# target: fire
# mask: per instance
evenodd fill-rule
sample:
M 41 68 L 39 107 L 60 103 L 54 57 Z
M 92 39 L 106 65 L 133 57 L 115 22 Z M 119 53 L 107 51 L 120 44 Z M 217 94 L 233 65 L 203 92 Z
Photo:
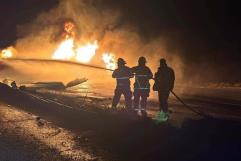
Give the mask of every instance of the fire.
M 95 41 L 92 43 L 89 42 L 89 43 L 82 45 L 76 45 L 75 38 L 75 25 L 73 22 L 69 21 L 68 21 L 64 23 L 63 27 L 63 31 L 62 36 L 64 40 L 62 42 L 54 53 L 52 57 L 53 59 L 66 60 L 70 60 L 86 63 L 90 62 L 94 55 L 95 55 L 96 51 L 98 48 L 99 47 L 97 41 Z
M 68 21 L 64 23 L 64 29 L 62 30 L 64 30 L 62 34 L 62 35 L 65 39 L 74 38 L 75 36 L 75 27 L 74 23 L 73 23 L 69 21 Z
M 106 68 L 114 70 L 116 67 L 115 58 L 113 54 L 104 53 L 102 56 L 102 59 L 106 65 Z
M 14 49 L 15 48 L 11 46 L 5 49 L 1 50 L 0 54 L 0 58 L 10 58 L 14 56 L 16 52 L 16 50 Z
M 61 43 L 59 47 L 54 53 L 52 58 L 55 59 L 66 60 L 70 60 L 73 56 L 74 58 L 75 53 L 73 49 L 74 47 L 74 41 L 73 39 L 69 39 Z
M 76 51 L 76 59 L 77 61 L 85 63 L 90 62 L 90 61 L 95 54 L 97 49 L 98 49 L 98 45 L 96 40 L 94 43 L 89 43 L 84 46 L 78 47 Z
M 99 47 L 98 43 L 97 41 L 91 42 L 89 42 L 83 45 L 80 45 L 75 42 L 75 26 L 73 22 L 65 22 L 63 26 L 63 30 L 62 37 L 64 39 L 54 53 L 52 57 L 53 59 L 64 60 L 68 60 L 75 61 L 83 63 L 89 63 L 96 54 L 96 52 Z M 102 59 L 108 69 L 114 69 L 116 68 L 115 59 L 114 55 L 112 54 L 105 53 L 102 55 Z
M 86 45 L 75 47 L 74 44 L 74 39 L 68 39 L 64 41 L 63 41 L 58 48 L 54 53 L 52 57 L 53 59 L 66 60 L 73 60 L 84 63 L 88 63 L 92 59 L 95 54 L 98 47 L 97 41 L 96 41 L 93 43 L 87 43 Z

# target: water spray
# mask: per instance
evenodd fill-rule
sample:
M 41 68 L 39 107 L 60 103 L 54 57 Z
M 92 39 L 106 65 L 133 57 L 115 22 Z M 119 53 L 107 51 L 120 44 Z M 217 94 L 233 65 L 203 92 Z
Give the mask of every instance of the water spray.
M 6 59 L 2 59 L 5 61 L 19 61 L 32 62 L 36 62 L 49 63 L 47 62 L 56 63 L 69 64 L 78 66 L 82 66 L 92 68 L 99 69 L 103 70 L 114 71 L 114 70 L 103 67 L 93 65 L 82 63 L 71 61 L 62 60 L 46 59 L 42 59 L 26 58 L 8 58 Z

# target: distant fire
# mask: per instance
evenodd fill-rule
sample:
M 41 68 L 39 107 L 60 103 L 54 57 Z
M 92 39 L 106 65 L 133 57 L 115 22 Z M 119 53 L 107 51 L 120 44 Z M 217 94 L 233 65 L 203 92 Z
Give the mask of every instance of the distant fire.
M 75 27 L 74 23 L 70 22 L 66 22 L 64 25 L 64 29 L 62 35 L 63 39 L 64 39 L 54 53 L 52 57 L 53 59 L 64 60 L 68 60 L 75 61 L 83 63 L 89 63 L 96 54 L 96 52 L 99 47 L 98 43 L 96 40 L 92 42 L 86 42 L 88 43 L 82 45 L 76 44 L 75 39 L 75 34 L 74 29 L 75 31 Z M 102 54 L 102 59 L 108 69 L 113 69 L 117 66 L 115 64 L 115 59 L 113 54 L 109 54 L 106 53 Z
M 11 47 L 6 48 L 2 50 L 1 50 L 0 54 L 0 58 L 6 58 L 4 59 L 8 58 L 12 58 L 15 54 L 16 56 L 16 49 L 15 51 L 14 47 L 10 46 Z

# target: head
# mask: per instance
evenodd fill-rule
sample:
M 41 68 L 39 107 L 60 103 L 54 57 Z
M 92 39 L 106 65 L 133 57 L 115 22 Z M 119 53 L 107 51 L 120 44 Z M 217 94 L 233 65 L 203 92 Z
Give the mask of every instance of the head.
M 123 66 L 126 64 L 125 60 L 122 58 L 118 58 L 117 63 L 118 67 Z
M 166 61 L 163 57 L 161 60 L 160 58 L 160 67 L 166 67 L 167 65 Z
M 145 66 L 146 62 L 146 58 L 144 57 L 139 57 L 138 62 L 139 66 Z

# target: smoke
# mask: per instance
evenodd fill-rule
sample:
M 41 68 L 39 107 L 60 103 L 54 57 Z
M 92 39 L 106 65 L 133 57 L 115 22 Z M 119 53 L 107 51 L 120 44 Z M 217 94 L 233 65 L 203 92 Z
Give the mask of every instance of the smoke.
M 72 20 L 77 27 L 76 36 L 77 43 L 84 43 L 97 40 L 100 46 L 94 59 L 90 62 L 91 64 L 103 66 L 103 63 L 101 59 L 101 54 L 104 52 L 114 53 L 116 58 L 121 57 L 127 61 L 127 66 L 133 66 L 137 64 L 138 57 L 145 56 L 148 62 L 147 65 L 151 67 L 152 71 L 155 72 L 159 64 L 159 58 L 166 58 L 168 63 L 175 71 L 178 83 L 182 82 L 183 65 L 181 55 L 178 50 L 169 50 L 166 37 L 158 35 L 152 38 L 148 37 L 145 39 L 145 34 L 140 33 L 137 27 L 128 21 L 123 20 L 124 11 L 117 7 L 99 5 L 103 1 L 85 0 L 60 0 L 58 5 L 48 11 L 41 13 L 30 23 L 21 25 L 17 27 L 19 39 L 16 42 L 16 48 L 18 52 L 18 57 L 27 58 L 50 58 L 60 42 L 58 38 L 65 20 Z M 58 69 L 58 73 L 67 73 L 62 66 L 61 69 L 55 66 L 57 68 L 45 68 L 40 64 L 33 64 L 27 66 L 22 64 L 17 63 L 15 66 L 19 65 L 19 69 L 24 68 L 23 70 L 31 71 L 32 77 L 51 78 L 51 79 L 56 78 L 57 80 L 56 72 Z M 76 68 L 72 70 L 68 70 L 68 74 L 72 76 L 80 74 L 74 74 L 78 69 Z M 36 71 L 38 76 L 35 75 Z

